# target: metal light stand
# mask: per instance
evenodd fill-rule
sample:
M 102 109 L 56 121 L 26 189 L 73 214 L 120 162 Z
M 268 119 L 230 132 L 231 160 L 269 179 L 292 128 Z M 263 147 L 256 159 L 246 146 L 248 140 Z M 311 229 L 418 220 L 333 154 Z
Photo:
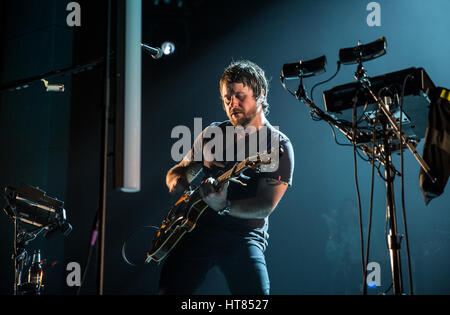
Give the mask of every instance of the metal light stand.
M 391 139 L 389 136 L 388 123 L 386 119 L 382 119 L 383 133 L 383 146 L 382 146 L 385 156 L 385 170 L 386 192 L 386 211 L 389 224 L 389 232 L 387 236 L 387 241 L 391 265 L 392 279 L 393 289 L 394 295 L 402 294 L 403 290 L 400 254 L 400 238 L 397 231 L 397 223 L 394 192 L 394 184 L 395 174 L 393 174 L 391 167 L 392 163 Z
M 44 230 L 40 228 L 37 233 L 24 231 L 19 234 L 18 228 L 17 217 L 14 220 L 14 251 L 12 257 L 14 264 L 14 288 L 13 295 L 21 295 L 28 294 L 37 295 L 41 293 L 42 286 L 29 283 L 22 283 L 22 276 L 24 265 L 28 264 L 28 254 L 26 250 L 26 247 L 30 241 L 36 238 L 38 234 Z
M 13 256 L 12 258 L 14 262 L 14 284 L 13 295 L 17 295 L 18 291 L 18 287 L 21 283 L 22 272 L 24 263 L 24 260 L 26 256 L 27 255 L 25 250 L 18 246 L 18 237 L 17 220 L 17 216 L 15 216 L 14 221 L 14 245 Z M 21 262 L 20 269 L 19 268 L 19 261 Z M 19 253 L 19 249 L 21 249 L 20 255 Z
M 30 237 L 27 237 L 28 233 L 23 236 L 24 237 L 19 238 L 19 230 L 18 225 L 17 212 L 15 206 L 10 203 L 9 199 L 5 197 L 7 204 L 4 210 L 7 215 L 13 218 L 14 226 L 14 236 L 13 253 L 11 258 L 14 263 L 14 278 L 13 295 L 17 295 L 19 291 L 19 287 L 21 286 L 22 273 L 24 264 L 26 264 L 27 257 L 27 253 L 25 247 L 27 244 Z
M 387 106 L 371 89 L 371 83 L 360 60 L 354 76 L 361 84 L 363 88 L 367 90 L 373 98 L 378 106 L 380 111 L 380 120 L 382 124 L 383 138 L 382 150 L 385 156 L 384 160 L 380 158 L 379 161 L 385 167 L 386 187 L 386 208 L 389 225 L 389 233 L 387 237 L 391 266 L 394 295 L 399 295 L 403 293 L 403 289 L 400 254 L 400 238 L 397 232 L 397 224 L 394 191 L 394 182 L 395 174 L 392 165 L 391 151 L 392 143 L 392 138 L 388 133 L 393 132 L 396 137 L 400 139 L 400 151 L 406 146 L 412 153 L 424 171 L 433 183 L 437 180 L 430 174 L 430 168 L 417 151 L 411 140 L 402 132 L 401 132 Z M 300 82 L 299 87 L 295 94 L 289 91 L 285 86 L 283 76 L 282 79 L 282 84 L 285 89 L 313 110 L 316 115 L 321 119 L 333 125 L 341 131 L 351 142 L 355 141 L 358 142 L 357 138 L 358 134 L 354 134 L 348 130 L 348 126 L 344 125 L 327 114 L 314 104 L 312 100 L 307 97 L 303 84 L 303 76 L 301 72 L 299 76 Z M 368 150 L 364 150 L 365 154 L 370 155 L 375 159 L 375 149 L 371 152 Z
M 392 276 L 393 290 L 394 295 L 399 295 L 403 293 L 403 289 L 400 254 L 400 238 L 397 232 L 397 224 L 394 193 L 394 181 L 395 175 L 392 170 L 391 147 L 392 138 L 388 135 L 392 130 L 396 136 L 400 139 L 400 150 L 403 150 L 403 143 L 412 153 L 431 180 L 435 183 L 436 179 L 432 177 L 429 167 L 416 150 L 416 148 L 403 132 L 401 132 L 389 110 L 383 100 L 376 96 L 371 87 L 371 83 L 361 62 L 359 62 L 357 70 L 354 76 L 369 93 L 373 98 L 378 106 L 382 114 L 381 119 L 383 134 L 383 143 L 382 147 L 385 157 L 384 161 L 386 186 L 386 208 L 389 225 L 389 232 L 387 240 L 390 258 Z M 388 128 L 390 124 L 391 129 Z
M 14 282 L 13 295 L 25 294 L 25 285 L 27 291 L 31 290 L 35 293 L 32 294 L 39 294 L 41 288 L 37 286 L 31 286 L 26 283 L 24 284 L 22 282 L 22 274 L 24 266 L 27 264 L 28 258 L 28 254 L 26 250 L 26 247 L 30 241 L 35 239 L 44 229 L 43 227 L 36 232 L 28 231 L 21 231 L 19 234 L 18 221 L 15 208 L 10 206 L 11 211 L 15 214 L 14 217 L 14 246 L 12 258 L 14 262 Z M 28 292 L 29 295 L 32 292 Z
M 57 231 L 61 232 L 66 236 L 71 232 L 72 227 L 67 221 L 63 202 L 54 198 L 47 196 L 45 192 L 32 186 L 22 184 L 19 188 L 6 187 L 4 197 L 6 205 L 3 209 L 6 214 L 13 220 L 14 226 L 14 239 L 12 259 L 14 264 L 14 282 L 13 295 L 36 295 L 40 294 L 43 288 L 42 279 L 38 282 L 33 280 L 29 277 L 28 282 L 22 283 L 22 275 L 24 266 L 28 263 L 29 257 L 26 248 L 31 241 L 35 240 L 38 235 L 46 230 L 45 237 L 47 238 Z M 31 229 L 21 225 L 21 222 L 35 227 Z
M 311 109 L 321 119 L 333 125 L 346 136 L 348 140 L 353 141 L 355 136 L 349 131 L 347 127 L 342 125 L 342 124 L 332 117 L 324 112 L 322 109 L 315 105 L 315 103 L 309 98 L 307 96 L 306 90 L 303 84 L 303 74 L 301 71 L 299 77 L 300 82 L 297 91 L 294 93 L 291 92 L 286 88 L 283 76 L 281 79 L 282 84 L 285 89 L 297 98 L 297 100 L 301 101 Z

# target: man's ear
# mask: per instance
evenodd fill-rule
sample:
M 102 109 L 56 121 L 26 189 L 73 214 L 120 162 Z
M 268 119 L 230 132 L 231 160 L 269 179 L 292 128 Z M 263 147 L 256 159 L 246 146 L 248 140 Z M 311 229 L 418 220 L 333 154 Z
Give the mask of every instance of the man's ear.
M 262 105 L 262 103 L 265 97 L 265 91 L 266 90 L 262 89 L 259 97 L 258 98 L 257 103 L 259 103 L 259 105 Z

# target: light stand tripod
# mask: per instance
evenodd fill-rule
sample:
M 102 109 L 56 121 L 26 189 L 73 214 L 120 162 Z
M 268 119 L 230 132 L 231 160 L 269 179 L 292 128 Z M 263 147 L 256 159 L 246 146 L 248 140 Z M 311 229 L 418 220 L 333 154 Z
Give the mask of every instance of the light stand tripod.
M 401 266 L 400 255 L 400 238 L 397 231 L 397 223 L 394 192 L 394 181 L 395 175 L 392 171 L 391 143 L 391 139 L 388 134 L 388 124 L 385 119 L 381 119 L 383 127 L 383 143 L 382 147 L 384 152 L 386 191 L 386 210 L 389 226 L 389 232 L 387 236 L 387 241 L 391 266 L 393 290 L 394 294 L 401 294 L 403 291 Z
M 39 295 L 44 286 L 40 283 L 22 283 L 24 266 L 27 265 L 30 257 L 27 252 L 26 247 L 29 243 L 37 237 L 40 233 L 44 231 L 45 227 L 44 227 L 30 231 L 26 231 L 19 226 L 18 218 L 18 214 L 15 206 L 10 204 L 9 200 L 6 198 L 8 204 L 3 210 L 14 220 L 14 245 L 12 257 L 14 264 L 14 280 L 13 295 Z
M 28 295 L 30 294 L 35 295 L 40 294 L 43 288 L 42 281 L 42 268 L 40 264 L 40 252 L 33 254 L 33 261 L 29 271 L 27 283 L 22 283 L 22 272 L 29 259 L 26 246 L 42 232 L 46 231 L 45 235 L 46 239 L 58 231 L 67 236 L 72 231 L 72 226 L 67 222 L 65 209 L 63 208 L 64 202 L 48 196 L 41 190 L 32 186 L 22 184 L 19 188 L 6 187 L 4 197 L 7 204 L 4 208 L 4 213 L 14 220 L 14 248 L 12 258 L 14 262 L 14 295 Z M 23 223 L 35 227 L 32 229 L 26 229 L 20 224 Z
M 30 241 L 34 240 L 45 228 L 42 228 L 37 231 L 23 231 L 19 232 L 18 227 L 17 220 L 18 219 L 14 218 L 14 228 L 15 232 L 14 243 L 14 250 L 12 258 L 14 262 L 14 286 L 13 295 L 40 295 L 44 287 L 41 281 L 37 283 L 32 282 L 28 282 L 22 283 L 24 266 L 28 263 L 30 257 L 29 256 L 26 250 L 26 247 Z
M 368 91 L 373 98 L 377 105 L 380 113 L 382 113 L 380 120 L 382 124 L 383 142 L 381 150 L 384 152 L 384 158 L 386 189 L 386 211 L 389 224 L 389 232 L 387 236 L 387 240 L 391 266 L 393 290 L 394 295 L 403 294 L 403 289 L 400 255 L 400 238 L 397 232 L 397 223 L 394 192 L 394 181 L 395 175 L 392 171 L 392 134 L 400 139 L 400 150 L 403 150 L 403 144 L 411 151 L 418 162 L 429 178 L 434 182 L 437 180 L 431 175 L 429 167 L 419 154 L 413 144 L 400 129 L 385 102 L 374 93 L 371 87 L 371 83 L 360 60 L 355 75 L 355 79 L 359 81 L 364 89 Z M 405 228 L 406 226 L 406 218 L 402 218 L 405 220 Z M 404 80 L 408 80 L 408 75 Z M 372 156 L 373 160 L 376 157 Z M 407 238 L 406 230 L 405 237 Z M 409 254 L 409 248 L 407 250 Z
M 348 103 L 353 103 L 353 124 L 346 120 L 333 117 L 329 115 L 316 106 L 312 100 L 307 97 L 303 84 L 304 70 L 309 68 L 304 65 L 317 64 L 316 60 L 284 65 L 281 77 L 281 82 L 284 88 L 292 95 L 311 108 L 311 118 L 317 121 L 322 120 L 339 129 L 356 148 L 356 144 L 363 144 L 358 147 L 371 159 L 373 163 L 377 160 L 385 167 L 386 195 L 386 211 L 389 224 L 389 231 L 387 238 L 392 276 L 393 293 L 397 295 L 403 293 L 402 277 L 400 255 L 400 238 L 397 232 L 397 223 L 394 193 L 394 179 L 396 174 L 403 176 L 396 171 L 392 164 L 392 153 L 399 148 L 402 155 L 404 147 L 409 149 L 432 182 L 437 180 L 431 175 L 429 167 L 416 150 L 417 139 L 413 137 L 408 138 L 402 130 L 403 101 L 407 79 L 415 79 L 414 89 L 420 89 L 431 82 L 422 69 L 412 68 L 373 79 L 380 93 L 380 85 L 391 84 L 400 80 L 404 80 L 401 98 L 400 115 L 400 129 L 388 104 L 375 94 L 371 83 L 361 62 L 381 56 L 385 51 L 385 42 L 383 38 L 373 44 L 350 49 L 348 59 L 343 53 L 338 64 L 338 68 L 334 78 L 339 70 L 341 62 L 351 63 L 355 62 L 358 66 L 354 76 L 357 81 L 358 87 L 353 84 L 347 84 L 333 89 L 324 93 L 325 103 L 329 102 L 327 111 L 333 111 L 342 115 Z M 371 137 L 368 132 L 360 130 L 356 125 L 356 108 L 358 101 L 358 93 L 363 90 L 369 93 L 364 101 L 375 103 L 373 114 L 364 117 L 375 128 Z M 292 79 L 296 77 L 300 79 L 300 84 L 296 94 L 289 90 L 284 83 L 284 79 Z M 363 295 L 366 291 L 367 259 L 363 264 Z M 377 137 L 379 141 L 376 150 L 375 143 L 375 138 L 378 134 L 375 124 L 377 120 L 381 123 L 381 129 L 382 135 Z M 409 267 L 409 250 L 405 214 L 404 221 L 406 245 Z M 373 136 L 374 140 L 372 150 L 365 143 Z M 324 68 L 324 62 L 321 62 L 321 67 L 314 67 L 314 70 Z M 409 271 L 410 281 L 410 290 L 412 295 L 411 275 Z M 400 144 L 397 146 L 393 141 L 398 138 Z M 318 71 L 309 71 L 309 73 L 318 73 Z M 329 79 L 320 83 L 328 83 Z

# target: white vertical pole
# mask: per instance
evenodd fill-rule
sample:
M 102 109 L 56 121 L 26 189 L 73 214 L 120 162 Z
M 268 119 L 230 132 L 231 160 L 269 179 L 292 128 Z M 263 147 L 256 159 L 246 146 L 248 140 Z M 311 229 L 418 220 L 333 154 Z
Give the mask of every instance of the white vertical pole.
M 141 46 L 142 34 L 142 0 L 126 0 L 125 35 L 125 77 L 124 100 L 124 133 L 123 186 L 121 190 L 127 192 L 136 192 L 140 191 L 141 150 L 141 82 L 142 50 Z

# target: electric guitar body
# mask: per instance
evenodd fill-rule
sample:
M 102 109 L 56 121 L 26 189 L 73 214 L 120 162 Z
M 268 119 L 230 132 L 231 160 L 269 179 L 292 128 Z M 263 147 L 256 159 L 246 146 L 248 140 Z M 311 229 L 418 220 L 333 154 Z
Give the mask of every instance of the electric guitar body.
M 199 218 L 208 206 L 201 198 L 197 187 L 197 189 L 193 191 L 186 191 L 182 196 L 169 211 L 166 217 L 163 221 L 159 229 L 153 242 L 152 249 L 147 254 L 146 264 L 152 260 L 157 261 L 164 259 L 167 255 L 177 244 L 181 240 L 185 233 L 192 231 L 194 229 Z

